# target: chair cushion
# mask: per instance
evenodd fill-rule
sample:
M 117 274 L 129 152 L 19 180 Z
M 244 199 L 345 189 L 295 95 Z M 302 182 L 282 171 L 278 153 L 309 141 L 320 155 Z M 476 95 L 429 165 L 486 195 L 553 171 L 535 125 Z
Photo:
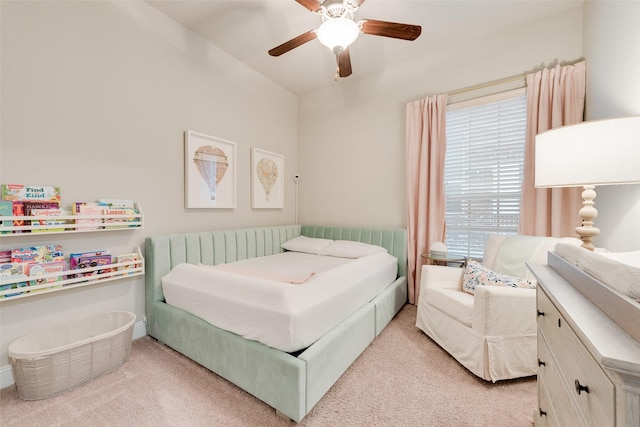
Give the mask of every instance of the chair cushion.
M 535 280 L 529 280 L 495 272 L 487 268 L 475 261 L 470 260 L 465 267 L 463 282 L 463 291 L 473 295 L 477 286 L 502 286 L 518 288 L 535 288 L 536 284 Z
M 427 287 L 424 297 L 428 304 L 436 308 L 450 317 L 470 328 L 472 324 L 474 297 L 467 293 L 452 289 L 435 287 Z

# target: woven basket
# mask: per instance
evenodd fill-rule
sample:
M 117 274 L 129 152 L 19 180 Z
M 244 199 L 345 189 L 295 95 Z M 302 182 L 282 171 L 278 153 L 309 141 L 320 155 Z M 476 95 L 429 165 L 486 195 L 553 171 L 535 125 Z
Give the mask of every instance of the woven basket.
M 129 359 L 135 314 L 124 311 L 116 311 L 95 315 L 49 329 L 29 334 L 13 342 L 7 351 L 19 397 L 25 400 L 37 400 L 49 398 L 68 391 L 105 374 L 119 367 Z

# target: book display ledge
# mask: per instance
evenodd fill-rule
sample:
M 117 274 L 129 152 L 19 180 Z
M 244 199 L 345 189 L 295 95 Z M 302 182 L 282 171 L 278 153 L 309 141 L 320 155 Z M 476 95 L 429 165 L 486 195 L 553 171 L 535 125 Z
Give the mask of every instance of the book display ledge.
M 0 302 L 80 287 L 87 286 L 130 277 L 144 275 L 144 259 L 139 248 L 135 248 L 139 259 L 77 269 L 72 269 L 30 277 L 16 277 L 2 280 L 0 291 Z M 118 231 L 139 229 L 143 227 L 143 214 L 139 205 L 135 205 L 138 213 L 122 215 L 65 215 L 55 216 L 56 224 L 40 224 L 40 220 L 52 220 L 51 216 L 0 216 L 0 238 L 7 238 L 24 237 L 38 235 L 63 234 L 89 232 Z M 20 221 L 28 221 L 35 225 L 4 226 Z
M 69 211 L 66 215 L 50 216 L 0 216 L 0 234 L 2 238 L 19 237 L 27 235 L 34 235 L 30 233 L 47 234 L 51 234 L 112 231 L 125 230 L 135 228 L 143 228 L 143 214 L 139 204 L 136 204 L 136 213 L 125 214 L 121 215 L 72 215 Z M 25 225 L 4 225 L 16 223 L 25 223 Z M 46 222 L 53 222 L 56 222 L 48 225 Z M 31 225 L 26 225 L 27 221 Z

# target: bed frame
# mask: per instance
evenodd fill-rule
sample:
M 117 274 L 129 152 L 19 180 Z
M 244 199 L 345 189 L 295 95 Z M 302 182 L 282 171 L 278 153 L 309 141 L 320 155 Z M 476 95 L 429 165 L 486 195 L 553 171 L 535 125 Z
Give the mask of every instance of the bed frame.
M 277 410 L 281 414 L 299 423 L 346 370 L 385 327 L 407 301 L 407 238 L 405 229 L 386 229 L 296 225 L 280 226 L 166 235 L 148 237 L 145 242 L 147 334 L 162 342 L 243 389 Z M 299 235 L 337 240 L 352 240 L 381 246 L 398 259 L 398 278 L 371 301 L 309 347 L 295 355 L 280 351 L 216 327 L 182 310 L 165 303 L 160 280 L 176 265 L 183 262 L 213 265 L 283 252 L 280 244 Z

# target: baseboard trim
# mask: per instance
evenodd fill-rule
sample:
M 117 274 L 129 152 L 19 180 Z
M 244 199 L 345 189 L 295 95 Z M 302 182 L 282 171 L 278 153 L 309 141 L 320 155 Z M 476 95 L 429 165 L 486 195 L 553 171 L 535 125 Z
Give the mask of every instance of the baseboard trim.
M 13 375 L 12 377 L 11 369 L 10 365 L 5 365 L 0 368 L 0 388 L 4 388 L 10 386 L 14 384 Z
M 133 333 L 132 338 L 134 340 L 142 337 L 147 335 L 146 330 L 146 317 L 145 320 L 137 322 L 134 325 Z
M 14 384 L 14 381 L 10 365 L 6 365 L 1 367 L 0 368 L 0 388 L 8 387 Z M 132 339 L 137 339 L 142 337 L 146 335 L 146 323 L 144 320 L 135 323 L 134 326 Z

